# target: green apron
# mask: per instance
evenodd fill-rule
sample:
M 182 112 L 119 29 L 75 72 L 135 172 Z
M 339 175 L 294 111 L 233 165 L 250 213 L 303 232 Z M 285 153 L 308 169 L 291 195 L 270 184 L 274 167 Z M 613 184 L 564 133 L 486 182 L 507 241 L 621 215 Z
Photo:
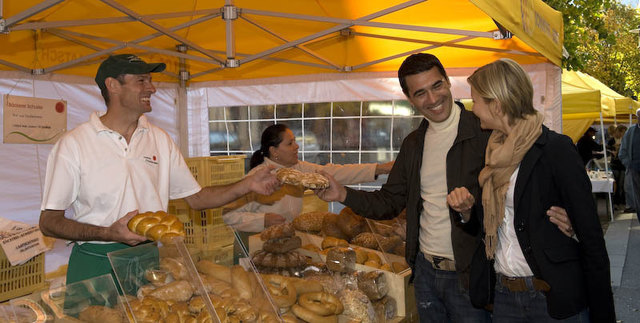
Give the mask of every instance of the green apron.
M 119 289 L 118 283 L 106 253 L 130 247 L 126 244 L 118 243 L 99 244 L 87 243 L 81 244 L 75 243 L 69 259 L 66 280 L 67 285 L 80 281 L 110 273 Z

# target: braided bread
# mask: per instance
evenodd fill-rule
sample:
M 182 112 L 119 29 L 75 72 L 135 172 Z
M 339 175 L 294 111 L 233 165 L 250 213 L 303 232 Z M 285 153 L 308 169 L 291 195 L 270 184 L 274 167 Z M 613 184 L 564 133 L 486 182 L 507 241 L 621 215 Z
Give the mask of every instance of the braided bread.
M 168 242 L 171 238 L 179 236 L 185 236 L 184 228 L 182 222 L 174 215 L 168 214 L 163 211 L 159 211 L 155 212 L 146 212 L 138 214 L 129 221 L 127 226 L 132 232 L 146 237 L 151 240 L 157 241 Z

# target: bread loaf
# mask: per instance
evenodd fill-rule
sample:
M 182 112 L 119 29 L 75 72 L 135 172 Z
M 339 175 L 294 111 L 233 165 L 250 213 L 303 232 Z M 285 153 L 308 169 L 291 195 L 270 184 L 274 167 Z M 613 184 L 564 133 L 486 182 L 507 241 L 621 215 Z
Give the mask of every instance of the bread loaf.
M 208 260 L 201 260 L 196 263 L 196 267 L 199 272 L 210 276 L 219 280 L 221 280 L 227 283 L 231 283 L 231 272 L 229 267 L 217 264 L 214 263 Z
M 330 212 L 318 211 L 313 211 L 311 212 L 303 213 L 296 217 L 292 222 L 296 230 L 308 232 L 319 232 L 322 228 L 322 222 L 325 215 Z
M 187 301 L 193 296 L 193 289 L 191 285 L 188 281 L 184 280 L 178 280 L 163 286 L 159 287 L 150 293 L 150 295 L 161 300 L 170 301 L 182 302 Z
M 135 233 L 146 237 L 151 240 L 156 241 L 169 242 L 172 238 L 180 236 L 185 236 L 184 228 L 182 222 L 174 215 L 168 214 L 163 211 L 158 211 L 156 212 L 146 212 L 138 214 L 131 219 L 128 223 L 129 230 Z
M 341 210 L 338 219 L 337 224 L 341 231 L 346 235 L 348 240 L 349 240 L 361 233 L 369 230 L 367 222 L 365 218 L 356 214 L 350 207 L 346 207 Z
M 78 319 L 84 322 L 91 323 L 113 322 L 116 323 L 124 322 L 123 316 L 121 312 L 115 309 L 103 306 L 95 305 L 91 305 L 80 312 Z
M 389 288 L 386 280 L 386 276 L 380 271 L 372 271 L 370 272 L 360 272 L 357 277 L 358 279 L 358 287 L 371 301 L 375 301 L 380 299 L 387 295 Z
M 322 231 L 325 236 L 329 236 L 345 240 L 349 237 L 341 231 L 337 223 L 339 215 L 334 213 L 329 213 L 324 216 L 322 224 Z
M 332 271 L 337 272 L 350 272 L 354 269 L 356 261 L 356 256 L 355 251 L 349 248 L 339 247 L 335 247 L 330 249 L 329 250 L 326 260 L 327 268 Z

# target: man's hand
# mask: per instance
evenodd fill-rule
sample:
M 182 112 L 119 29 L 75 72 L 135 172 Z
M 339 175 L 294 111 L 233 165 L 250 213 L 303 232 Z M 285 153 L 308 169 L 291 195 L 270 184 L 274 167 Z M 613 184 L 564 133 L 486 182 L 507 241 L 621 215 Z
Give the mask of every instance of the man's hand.
M 458 213 L 462 214 L 465 222 L 469 220 L 471 213 L 472 208 L 475 204 L 475 200 L 474 196 L 470 193 L 466 187 L 458 187 L 451 191 L 447 196 L 447 202 L 450 207 Z
M 127 245 L 134 246 L 147 240 L 147 238 L 138 234 L 131 232 L 127 226 L 129 220 L 139 213 L 137 210 L 128 213 L 110 226 L 109 231 L 111 236 L 110 240 L 127 244 Z
M 335 201 L 340 202 L 344 202 L 347 193 L 345 187 L 336 181 L 332 176 L 327 173 L 323 171 L 318 171 L 318 173 L 328 178 L 330 183 L 328 188 L 322 189 L 315 189 L 314 191 L 318 197 L 325 201 L 330 202 Z
M 250 191 L 260 194 L 265 195 L 269 195 L 276 191 L 280 187 L 280 183 L 275 174 L 271 171 L 276 167 L 272 166 L 263 167 L 251 175 L 246 177 L 245 180 L 247 181 Z
M 560 231 L 568 237 L 573 237 L 574 233 L 570 220 L 567 213 L 565 209 L 557 206 L 553 206 L 546 212 L 549 217 L 549 220 L 556 225 Z
M 285 222 L 285 218 L 282 216 L 278 214 L 274 213 L 265 213 L 264 222 L 264 227 L 266 228 L 275 225 L 281 224 Z

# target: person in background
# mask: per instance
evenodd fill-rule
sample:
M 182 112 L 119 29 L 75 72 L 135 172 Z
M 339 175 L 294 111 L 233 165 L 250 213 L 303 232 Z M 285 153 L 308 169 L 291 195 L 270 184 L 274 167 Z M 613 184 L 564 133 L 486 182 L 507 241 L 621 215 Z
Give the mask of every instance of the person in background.
M 113 272 L 106 253 L 146 242 L 146 238 L 130 231 L 127 226 L 128 221 L 139 212 L 167 210 L 169 199 L 184 198 L 191 208 L 199 210 L 221 206 L 251 191 L 263 194 L 271 194 L 280 184 L 267 167 L 235 184 L 201 188 L 190 172 L 177 146 L 166 132 L 150 123 L 145 116 L 151 109 L 151 97 L 156 91 L 150 74 L 164 71 L 165 63 L 147 63 L 135 55 L 122 54 L 110 56 L 100 64 L 95 79 L 100 89 L 107 108 L 106 113 L 97 112 L 91 115 L 89 121 L 64 134 L 54 146 L 48 158 L 39 225 L 44 235 L 75 242 L 69 261 L 67 272 L 67 284 Z M 73 215 L 66 217 L 64 211 L 73 207 Z
M 580 157 L 570 138 L 550 130 L 543 123 L 543 116 L 533 108 L 533 87 L 527 74 L 518 63 L 509 59 L 501 59 L 477 69 L 468 79 L 474 104 L 473 112 L 480 120 L 481 128 L 493 130 L 486 149 L 486 164 L 479 175 L 484 210 L 485 252 L 488 258 L 495 260 L 494 267 L 497 272 L 493 313 L 493 322 L 588 322 L 616 322 L 611 282 L 609 260 L 601 227 L 592 195 L 590 182 Z M 543 215 L 555 203 L 566 210 L 577 239 L 567 237 Z
M 630 127 L 626 132 L 622 138 L 618 156 L 625 167 L 628 174 L 628 176 L 625 180 L 631 182 L 632 193 L 630 197 L 626 202 L 634 209 L 625 211 L 635 211 L 640 220 L 640 215 L 637 214 L 639 209 L 640 196 L 640 131 L 637 130 L 640 128 L 640 108 L 636 110 L 636 116 L 638 116 L 638 124 Z
M 298 147 L 293 132 L 284 124 L 275 124 L 266 128 L 261 135 L 261 147 L 251 156 L 249 176 L 268 167 L 277 169 L 284 168 L 291 168 L 303 172 L 314 172 L 322 170 L 335 176 L 339 182 L 346 184 L 355 184 L 375 181 L 376 177 L 381 174 L 388 174 L 394 162 L 381 163 L 355 164 L 338 165 L 334 164 L 321 165 L 298 160 Z M 272 225 L 291 221 L 302 212 L 304 188 L 285 184 L 272 194 L 267 196 L 256 194 L 250 194 L 235 203 L 235 209 L 222 215 L 225 223 L 242 232 L 259 232 Z
M 594 158 L 599 158 L 603 156 L 601 152 L 603 147 L 595 141 L 596 130 L 591 126 L 578 141 L 576 144 L 579 153 L 582 159 L 585 166 Z
M 613 175 L 615 181 L 615 185 L 613 198 L 613 202 L 615 205 L 619 205 L 624 209 L 625 201 L 625 189 L 627 184 L 625 182 L 625 167 L 622 163 L 618 155 L 622 137 L 623 137 L 627 129 L 626 125 L 618 125 L 615 129 L 612 136 L 607 145 L 609 150 L 611 151 L 611 161 L 610 165 Z

